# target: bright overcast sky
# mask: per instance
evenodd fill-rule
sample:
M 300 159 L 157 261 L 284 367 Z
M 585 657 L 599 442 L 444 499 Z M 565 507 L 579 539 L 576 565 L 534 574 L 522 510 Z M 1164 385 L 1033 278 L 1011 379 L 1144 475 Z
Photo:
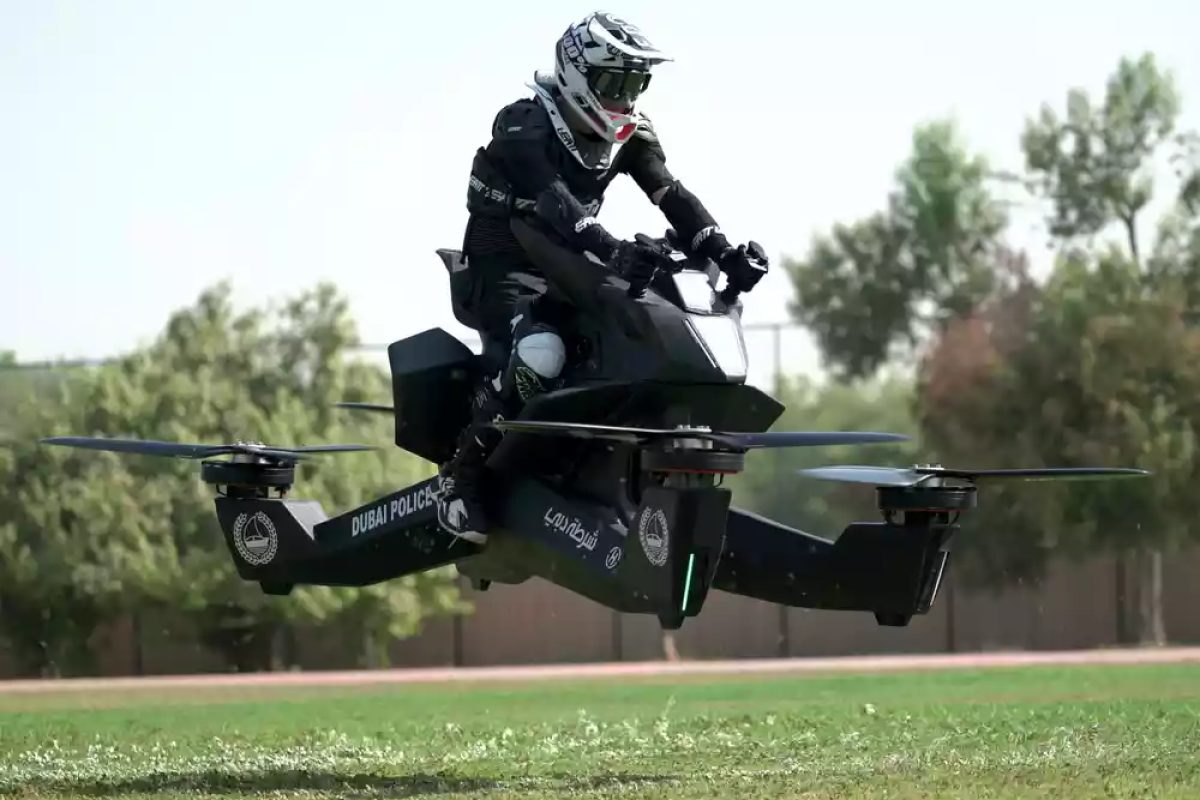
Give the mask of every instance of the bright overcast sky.
M 445 277 L 434 250 L 460 244 L 468 167 L 499 106 L 525 95 L 534 70 L 550 67 L 555 38 L 593 6 L 577 2 L 184 2 L 5 0 L 0 8 L 0 345 L 24 359 L 107 356 L 143 344 L 158 332 L 169 313 L 221 278 L 231 278 L 240 303 L 256 303 L 331 279 L 350 297 L 364 340 L 385 343 L 438 324 L 467 339 L 449 314 Z M 701 196 L 734 240 L 758 239 L 775 258 L 804 251 L 814 231 L 878 208 L 916 123 L 955 113 L 971 143 L 1003 167 L 1019 167 L 1017 140 L 1023 120 L 1047 100 L 1060 108 L 1067 88 L 1080 84 L 1098 91 L 1120 57 L 1151 50 L 1178 76 L 1188 125 L 1200 128 L 1200 6 L 1193 0 L 1133 3 L 1098 0 L 968 3 L 933 0 L 821 3 L 742 0 L 728 3 L 628 1 L 606 8 L 634 22 L 678 60 L 660 71 L 642 107 L 655 121 L 674 172 Z M 601 220 L 619 235 L 663 231 L 662 217 L 627 181 L 611 189 Z M 746 299 L 748 322 L 784 320 L 790 285 L 780 269 Z M 788 348 L 789 368 L 807 368 L 803 348 Z M 752 355 L 761 367 L 771 348 L 757 335 Z M 1016 232 L 1042 246 L 1026 225 Z

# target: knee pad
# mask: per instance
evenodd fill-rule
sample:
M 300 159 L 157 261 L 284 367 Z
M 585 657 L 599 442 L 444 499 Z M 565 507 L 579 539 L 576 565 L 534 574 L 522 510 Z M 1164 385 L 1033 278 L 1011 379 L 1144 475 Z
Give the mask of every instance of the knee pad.
M 565 344 L 556 331 L 544 324 L 534 324 L 529 326 L 515 339 L 504 381 L 504 394 L 516 393 L 522 402 L 534 395 L 549 390 L 562 372 L 566 359 Z
M 516 357 L 527 367 L 544 379 L 553 379 L 559 377 L 565 362 L 565 344 L 557 332 L 547 328 L 542 330 L 535 330 L 517 341 L 514 350 Z

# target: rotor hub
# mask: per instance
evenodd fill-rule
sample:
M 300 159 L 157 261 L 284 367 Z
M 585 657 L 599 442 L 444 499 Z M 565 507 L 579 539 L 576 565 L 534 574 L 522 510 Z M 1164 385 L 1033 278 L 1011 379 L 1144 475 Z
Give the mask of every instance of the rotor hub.
M 693 438 L 679 438 L 668 440 L 667 449 L 679 451 L 713 450 L 713 444 L 712 440 Z
M 230 458 L 229 463 L 254 465 L 255 464 L 269 464 L 274 462 L 258 454 L 248 453 L 233 453 Z
M 669 448 L 677 450 L 713 450 L 713 441 L 702 437 L 693 438 L 685 436 L 669 439 L 667 444 Z M 676 425 L 674 430 L 684 432 L 711 433 L 712 429 L 708 426 L 702 425 Z

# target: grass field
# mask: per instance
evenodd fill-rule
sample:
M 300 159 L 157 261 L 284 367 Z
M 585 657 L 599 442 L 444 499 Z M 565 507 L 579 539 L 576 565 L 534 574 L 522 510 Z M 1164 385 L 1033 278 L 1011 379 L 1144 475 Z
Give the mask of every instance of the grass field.
M 368 685 L 356 687 L 239 687 L 0 694 L 0 794 L 19 797 L 281 797 L 394 798 L 402 797 L 823 798 L 1200 798 L 1200 665 L 1037 667 L 882 674 L 562 680 L 501 684 Z

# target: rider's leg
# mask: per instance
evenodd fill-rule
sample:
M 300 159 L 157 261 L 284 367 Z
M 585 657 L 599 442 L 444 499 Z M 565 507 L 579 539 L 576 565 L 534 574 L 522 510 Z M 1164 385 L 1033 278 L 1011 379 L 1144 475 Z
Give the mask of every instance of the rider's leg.
M 489 425 L 495 420 L 514 417 L 532 396 L 552 388 L 565 363 L 565 346 L 553 327 L 535 318 L 534 305 L 540 293 L 538 282 L 519 270 L 509 269 L 498 279 L 493 274 L 481 297 L 482 315 L 488 335 L 508 344 L 508 357 L 494 375 L 488 376 L 472 397 L 472 420 L 461 436 L 455 457 L 441 470 L 439 521 L 449 532 L 480 544 L 485 542 L 492 522 L 488 517 L 483 490 L 486 480 L 486 461 L 501 439 L 501 432 Z

